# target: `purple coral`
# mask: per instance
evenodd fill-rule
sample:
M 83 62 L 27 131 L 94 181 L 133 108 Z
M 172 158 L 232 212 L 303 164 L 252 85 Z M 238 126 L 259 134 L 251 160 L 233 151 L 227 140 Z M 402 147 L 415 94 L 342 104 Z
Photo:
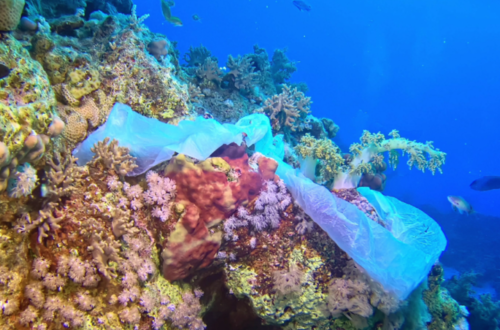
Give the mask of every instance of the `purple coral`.
M 32 305 L 38 308 L 42 308 L 45 301 L 45 295 L 43 291 L 42 292 L 42 287 L 40 283 L 38 281 L 37 283 L 33 283 L 26 286 L 25 289 L 25 296 L 30 299 Z
M 205 329 L 205 325 L 199 317 L 201 310 L 201 306 L 198 298 L 191 292 L 188 292 L 182 295 L 183 302 L 177 306 L 170 317 L 169 317 L 172 322 L 172 325 L 180 329 L 187 328 L 190 330 L 201 330 Z
M 341 278 L 337 278 L 332 280 L 329 287 L 328 304 L 328 308 L 334 317 L 339 316 L 343 313 L 348 311 L 364 317 L 368 317 L 373 314 L 373 309 L 369 302 L 369 297 L 370 291 L 368 285 L 361 281 Z
M 225 240 L 236 240 L 237 236 L 232 232 L 237 228 L 246 226 L 249 222 L 255 231 L 261 231 L 269 227 L 275 229 L 279 227 L 280 223 L 280 212 L 284 211 L 292 202 L 291 196 L 287 192 L 284 182 L 281 179 L 277 184 L 271 180 L 266 182 L 265 188 L 261 193 L 255 203 L 255 210 L 251 215 L 245 207 L 239 207 L 236 216 L 232 216 L 224 222 Z
M 22 325 L 27 326 L 31 323 L 35 321 L 38 315 L 38 311 L 34 307 L 30 305 L 27 309 L 20 313 L 19 317 L 19 321 Z
M 120 318 L 122 322 L 125 322 L 131 324 L 139 324 L 141 317 L 141 315 L 137 307 L 129 307 L 131 308 L 126 308 L 119 313 Z
M 33 268 L 31 274 L 32 277 L 39 280 L 43 278 L 47 273 L 49 269 L 50 265 L 49 261 L 43 258 L 38 258 L 33 261 Z
M 61 316 L 65 322 L 62 324 L 69 328 L 69 324 L 73 327 L 77 327 L 82 326 L 84 322 L 84 318 L 85 314 L 83 312 L 79 311 L 72 306 L 67 304 L 63 305 L 59 311 Z
M 75 303 L 77 304 L 78 308 L 82 310 L 83 311 L 89 311 L 93 309 L 96 305 L 96 301 L 87 293 L 89 292 L 78 292 L 75 298 Z
M 20 304 L 19 300 L 15 298 L 9 298 L 0 302 L 0 310 L 2 310 L 4 315 L 8 315 L 7 316 L 11 315 L 15 313 L 19 310 Z
M 148 312 L 148 313 L 152 311 L 157 304 L 158 302 L 153 295 L 145 291 L 141 294 L 141 296 L 139 302 L 139 303 L 142 307 L 143 311 Z
M 118 301 L 122 304 L 126 306 L 129 301 L 134 302 L 138 298 L 140 294 L 140 290 L 139 287 L 135 286 L 133 287 L 124 289 L 118 297 Z
M 71 256 L 62 256 L 59 260 L 57 272 L 62 275 L 67 275 L 75 282 L 81 284 L 86 287 L 96 287 L 101 279 L 97 274 L 95 267 L 88 261 L 82 262 L 79 257 Z
M 114 191 L 115 191 L 121 188 L 123 184 L 122 183 L 118 177 L 119 176 L 111 175 L 107 177 L 106 182 L 109 189 L 109 190 Z
M 66 282 L 66 279 L 54 274 L 50 273 L 43 278 L 43 285 L 50 290 L 55 291 L 65 286 Z
M 176 186 L 174 181 L 166 177 L 162 177 L 157 173 L 153 171 L 149 171 L 146 177 L 148 183 L 149 189 L 143 193 L 144 202 L 148 205 L 155 205 L 152 211 L 152 215 L 164 222 L 169 218 L 171 206 L 174 199 Z
M 63 304 L 62 300 L 59 297 L 55 296 L 51 296 L 53 297 L 48 297 L 44 305 L 45 311 L 43 315 L 43 319 L 48 321 L 52 321 L 54 318 L 54 313 L 62 308 Z

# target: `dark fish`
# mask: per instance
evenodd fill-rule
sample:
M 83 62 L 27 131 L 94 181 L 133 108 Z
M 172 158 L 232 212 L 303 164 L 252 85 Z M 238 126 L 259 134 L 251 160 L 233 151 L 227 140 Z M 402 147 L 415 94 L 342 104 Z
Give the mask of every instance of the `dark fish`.
M 500 189 L 500 176 L 486 176 L 471 182 L 470 187 L 474 190 L 481 191 L 485 191 L 497 189 Z
M 197 21 L 201 21 L 201 19 L 198 15 L 194 14 L 192 17 L 193 20 Z
M 305 11 L 309 12 L 311 9 L 312 8 L 307 2 L 303 1 L 292 1 L 293 4 L 301 11 Z
M 11 71 L 9 67 L 2 63 L 0 63 L 0 79 L 2 79 L 6 77 L 10 74 L 10 70 Z
M 177 26 L 183 26 L 182 22 L 178 17 L 172 16 L 170 8 L 172 7 L 173 1 L 171 1 L 161 0 L 162 12 L 165 19 L 169 22 Z

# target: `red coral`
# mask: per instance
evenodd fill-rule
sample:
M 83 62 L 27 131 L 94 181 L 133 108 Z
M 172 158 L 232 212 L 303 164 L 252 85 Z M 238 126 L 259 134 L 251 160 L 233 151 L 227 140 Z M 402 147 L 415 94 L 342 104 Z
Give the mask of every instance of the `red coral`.
M 184 206 L 184 213 L 166 245 L 162 255 L 164 260 L 163 271 L 165 277 L 170 280 L 182 279 L 198 269 L 203 268 L 211 264 L 220 246 L 221 237 L 220 233 L 210 234 L 208 227 L 231 216 L 241 206 L 256 198 L 261 190 L 263 181 L 263 175 L 252 170 L 248 163 L 248 157 L 246 153 L 235 159 L 237 148 L 229 148 L 224 151 L 230 151 L 229 154 L 223 151 L 218 153 L 222 158 L 210 158 L 203 162 L 196 164 L 189 162 L 182 154 L 173 160 L 166 169 L 166 175 L 176 182 L 177 193 L 175 202 Z M 237 181 L 228 181 L 227 164 L 234 171 L 238 173 Z M 266 176 L 274 176 L 275 165 L 266 161 Z

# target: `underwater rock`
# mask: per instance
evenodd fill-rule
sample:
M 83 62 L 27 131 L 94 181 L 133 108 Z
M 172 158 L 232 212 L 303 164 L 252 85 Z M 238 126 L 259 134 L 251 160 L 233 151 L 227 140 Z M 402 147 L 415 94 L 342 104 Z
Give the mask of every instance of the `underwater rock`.
M 10 68 L 3 63 L 0 63 L 0 79 L 2 79 L 6 77 L 10 74 L 11 71 Z
M 38 27 L 38 23 L 35 22 L 27 17 L 22 17 L 20 22 L 19 27 L 22 31 L 30 31 L 32 32 L 37 31 Z
M 76 30 L 80 28 L 84 25 L 84 21 L 81 17 L 74 15 L 70 16 L 64 16 L 54 19 L 47 20 L 51 27 L 51 31 L 56 33 L 62 36 L 77 36 Z
M 339 126 L 334 123 L 333 120 L 332 120 L 328 118 L 322 118 L 321 120 L 323 123 L 323 125 L 327 133 L 328 138 L 332 139 L 336 136 L 337 132 L 338 134 Z

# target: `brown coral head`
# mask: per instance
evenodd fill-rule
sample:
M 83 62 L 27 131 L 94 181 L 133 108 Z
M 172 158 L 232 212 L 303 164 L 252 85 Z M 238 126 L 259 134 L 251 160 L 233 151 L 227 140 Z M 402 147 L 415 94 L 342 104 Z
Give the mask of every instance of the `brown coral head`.
M 365 173 L 364 173 L 359 183 L 359 187 L 368 187 L 373 190 L 379 191 L 383 191 L 385 187 L 386 180 L 386 176 L 382 173 L 373 174 Z
M 168 54 L 168 41 L 165 39 L 162 39 L 158 40 L 154 40 L 149 43 L 147 47 L 148 52 L 152 55 L 159 61 Z
M 226 157 L 230 159 L 237 159 L 243 157 L 246 153 L 246 144 L 242 142 L 242 145 L 239 145 L 233 142 L 234 143 L 228 144 L 230 145 L 224 144 L 212 153 L 210 157 L 219 157 L 223 158 Z

